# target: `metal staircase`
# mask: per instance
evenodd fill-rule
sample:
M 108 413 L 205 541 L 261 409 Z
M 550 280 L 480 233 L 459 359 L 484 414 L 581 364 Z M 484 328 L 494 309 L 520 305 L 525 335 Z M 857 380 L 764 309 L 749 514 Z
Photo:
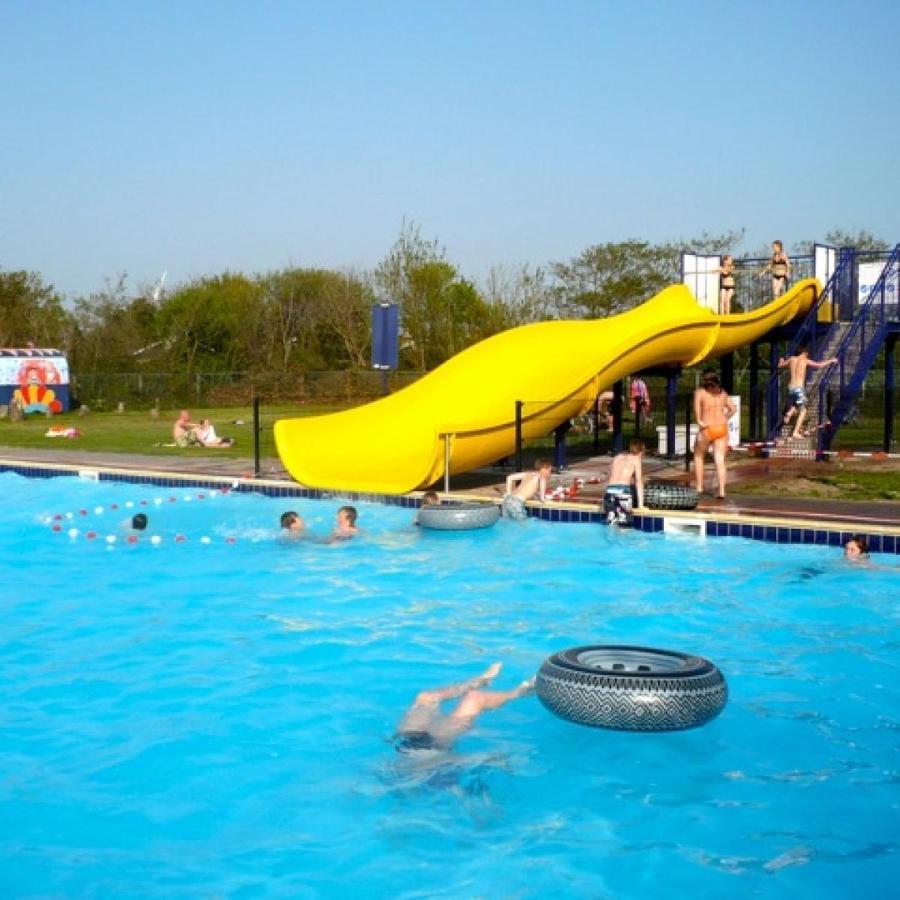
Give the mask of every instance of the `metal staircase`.
M 888 333 L 889 311 L 886 303 L 889 285 L 896 285 L 900 268 L 900 243 L 894 247 L 879 277 L 862 306 L 857 311 L 850 326 L 843 335 L 834 354 L 838 359 L 838 364 L 822 371 L 816 387 L 816 397 L 819 416 L 822 421 L 829 407 L 830 428 L 816 432 L 816 449 L 820 452 L 829 448 L 837 430 L 847 417 L 867 375 L 885 342 Z
M 797 416 L 786 424 L 781 420 L 774 436 L 774 456 L 779 457 L 806 458 L 814 458 L 818 449 L 818 435 L 830 426 L 830 420 L 817 401 L 820 382 L 830 372 L 830 367 L 825 369 L 810 369 L 806 387 L 808 400 L 807 415 L 803 428 L 806 437 L 793 437 Z M 838 322 L 833 324 L 818 345 L 816 352 L 817 359 L 827 359 L 838 354 L 838 348 L 853 323 Z
M 768 387 L 769 407 L 769 441 L 774 443 L 774 457 L 815 458 L 829 447 L 837 430 L 846 418 L 870 368 L 883 344 L 887 333 L 886 286 L 896 281 L 900 259 L 900 245 L 896 245 L 879 278 L 863 305 L 858 307 L 851 321 L 837 321 L 839 309 L 852 307 L 855 293 L 855 255 L 853 251 L 843 251 L 837 268 L 818 301 L 806 316 L 790 346 L 787 355 L 793 355 L 803 346 L 808 347 L 812 358 L 818 360 L 836 357 L 838 363 L 823 369 L 811 370 L 811 379 L 807 382 L 808 414 L 804 427 L 805 437 L 792 437 L 794 422 L 787 426 L 783 422 L 784 409 L 778 371 L 772 373 Z M 833 322 L 824 337 L 817 341 L 819 316 Z M 819 312 L 831 305 L 831 315 L 826 317 Z

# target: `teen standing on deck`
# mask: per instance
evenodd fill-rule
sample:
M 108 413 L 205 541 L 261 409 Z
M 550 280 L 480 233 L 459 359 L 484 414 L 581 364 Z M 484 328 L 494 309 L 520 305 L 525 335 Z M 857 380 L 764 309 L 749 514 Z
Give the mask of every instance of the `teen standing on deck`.
M 726 476 L 725 456 L 728 440 L 728 419 L 735 413 L 735 407 L 730 398 L 721 385 L 718 375 L 712 370 L 706 370 L 703 375 L 700 388 L 694 392 L 694 413 L 697 424 L 700 430 L 694 447 L 694 460 L 697 492 L 702 493 L 704 485 L 704 460 L 706 451 L 712 447 L 717 477 L 717 496 L 720 500 L 725 498 Z

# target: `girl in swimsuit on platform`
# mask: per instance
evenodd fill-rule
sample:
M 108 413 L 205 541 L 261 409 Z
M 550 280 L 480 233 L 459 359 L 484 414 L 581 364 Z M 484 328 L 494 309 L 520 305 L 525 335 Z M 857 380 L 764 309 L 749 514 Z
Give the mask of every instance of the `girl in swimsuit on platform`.
M 717 497 L 724 500 L 726 481 L 725 454 L 727 449 L 728 429 L 728 419 L 735 413 L 735 406 L 723 388 L 716 373 L 707 369 L 703 374 L 701 385 L 694 393 L 694 415 L 700 430 L 694 449 L 694 460 L 697 492 L 702 493 L 704 486 L 704 460 L 706 451 L 712 447 L 717 479 Z
M 775 240 L 772 245 L 773 251 L 769 263 L 762 272 L 761 277 L 767 272 L 771 273 L 772 282 L 773 298 L 779 297 L 785 291 L 791 267 L 789 259 L 783 248 L 781 240 Z
M 729 254 L 724 256 L 723 261 L 721 266 L 710 271 L 720 275 L 719 313 L 722 315 L 729 315 L 731 311 L 731 302 L 733 298 L 735 290 L 735 276 L 736 268 L 733 256 Z

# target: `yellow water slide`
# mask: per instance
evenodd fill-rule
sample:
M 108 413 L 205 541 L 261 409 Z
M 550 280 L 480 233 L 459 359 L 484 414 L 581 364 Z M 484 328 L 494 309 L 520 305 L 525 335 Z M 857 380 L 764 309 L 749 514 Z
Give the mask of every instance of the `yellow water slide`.
M 720 317 L 699 304 L 685 285 L 671 286 L 633 310 L 606 319 L 550 321 L 513 328 L 473 345 L 408 387 L 364 406 L 324 416 L 277 420 L 274 436 L 282 462 L 293 478 L 309 487 L 395 494 L 429 486 L 443 477 L 448 449 L 450 474 L 462 473 L 512 454 L 515 450 L 515 402 L 523 401 L 523 438 L 543 437 L 559 424 L 588 410 L 597 393 L 630 374 L 655 365 L 694 365 L 746 345 L 807 311 L 817 298 L 821 287 L 816 279 L 806 279 L 774 301 L 750 312 Z

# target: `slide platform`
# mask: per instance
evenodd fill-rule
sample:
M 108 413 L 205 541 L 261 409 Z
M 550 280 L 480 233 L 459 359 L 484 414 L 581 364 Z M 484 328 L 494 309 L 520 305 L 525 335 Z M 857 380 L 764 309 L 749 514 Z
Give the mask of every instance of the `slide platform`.
M 699 304 L 685 285 L 673 285 L 632 310 L 607 319 L 549 321 L 521 326 L 492 336 L 464 350 L 410 386 L 373 402 L 331 415 L 277 420 L 274 431 L 279 456 L 292 477 L 305 486 L 334 490 L 398 494 L 430 486 L 443 477 L 448 434 L 450 475 L 465 472 L 515 453 L 515 402 L 523 400 L 523 438 L 545 437 L 556 426 L 588 410 L 597 394 L 630 374 L 661 364 L 691 366 L 742 347 L 808 311 L 822 289 L 817 279 L 805 279 L 761 309 L 722 317 Z

